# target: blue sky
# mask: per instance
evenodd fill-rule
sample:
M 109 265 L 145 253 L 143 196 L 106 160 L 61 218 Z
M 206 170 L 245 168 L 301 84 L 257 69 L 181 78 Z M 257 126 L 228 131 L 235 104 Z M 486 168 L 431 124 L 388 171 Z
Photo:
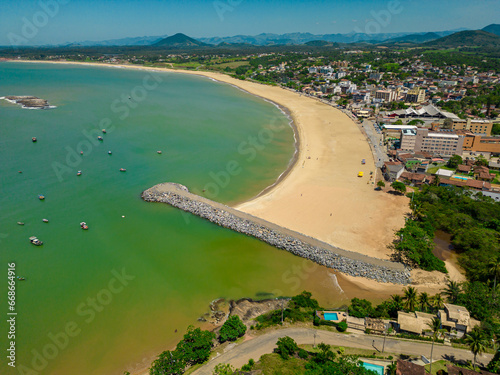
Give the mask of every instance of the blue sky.
M 298 1 L 218 0 L 201 1 L 197 0 L 31 0 L 1 0 L 0 15 L 0 45 L 10 45 L 13 40 L 27 45 L 53 44 L 89 40 L 102 40 L 126 37 L 162 35 L 170 35 L 181 32 L 193 37 L 228 36 L 242 34 L 310 32 L 315 34 L 361 32 L 415 32 L 448 30 L 462 28 L 478 29 L 492 23 L 500 23 L 499 0 L 388 0 Z

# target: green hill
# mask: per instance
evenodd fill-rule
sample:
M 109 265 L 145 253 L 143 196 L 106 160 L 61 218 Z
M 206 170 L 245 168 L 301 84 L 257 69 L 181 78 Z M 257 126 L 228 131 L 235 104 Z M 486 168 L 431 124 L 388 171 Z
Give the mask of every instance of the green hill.
M 208 44 L 206 44 L 195 39 L 191 38 L 186 35 L 181 33 L 178 33 L 174 35 L 163 39 L 151 45 L 155 47 L 179 48 L 185 48 L 202 47 L 211 46 Z
M 396 38 L 393 38 L 385 41 L 381 44 L 396 43 L 422 43 L 438 39 L 441 37 L 438 34 L 431 32 L 423 34 L 412 34 Z
M 461 31 L 439 39 L 421 44 L 424 46 L 446 48 L 471 47 L 477 47 L 500 48 L 500 36 L 481 30 L 469 31 Z
M 494 34 L 498 36 L 500 36 L 500 24 L 491 24 L 482 29 L 484 31 Z

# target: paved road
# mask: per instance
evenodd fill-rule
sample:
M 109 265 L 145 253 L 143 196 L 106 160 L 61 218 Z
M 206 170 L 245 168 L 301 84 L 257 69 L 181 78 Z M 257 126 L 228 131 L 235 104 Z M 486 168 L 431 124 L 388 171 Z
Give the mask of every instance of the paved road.
M 380 146 L 381 142 L 383 142 L 382 135 L 379 133 L 376 123 L 368 120 L 363 120 L 362 126 L 366 133 L 368 137 L 371 144 L 372 149 L 374 152 L 375 163 L 378 168 L 382 168 L 384 161 L 388 161 L 389 159 L 386 152 L 384 150 L 384 145 Z
M 194 372 L 193 375 L 211 375 L 215 366 L 220 363 L 230 363 L 234 368 L 239 368 L 248 362 L 250 358 L 257 360 L 264 354 L 271 353 L 276 346 L 279 337 L 290 336 L 299 344 L 311 344 L 323 342 L 331 345 L 367 349 L 371 349 L 375 352 L 382 350 L 383 338 L 362 334 L 342 334 L 326 331 L 304 328 L 287 328 L 270 332 L 266 334 L 241 343 L 237 345 L 233 344 L 227 348 L 224 353 L 216 357 Z M 415 342 L 386 338 L 385 352 L 418 356 L 423 355 L 430 359 L 431 343 L 423 342 Z M 436 344 L 434 348 L 433 360 L 443 359 L 473 360 L 473 354 L 469 351 Z M 486 354 L 477 357 L 478 363 L 486 364 L 491 360 L 492 355 Z

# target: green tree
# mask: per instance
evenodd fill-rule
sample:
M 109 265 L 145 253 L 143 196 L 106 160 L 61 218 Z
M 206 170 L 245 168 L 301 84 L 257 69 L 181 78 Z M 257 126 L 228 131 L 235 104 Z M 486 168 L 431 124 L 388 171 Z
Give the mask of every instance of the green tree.
M 475 327 L 470 333 L 466 335 L 465 341 L 469 346 L 470 349 L 474 356 L 474 360 L 473 367 L 474 369 L 476 366 L 476 359 L 478 354 L 482 354 L 485 350 L 486 346 L 488 343 L 486 338 L 483 332 L 479 327 Z
M 383 180 L 379 180 L 377 183 L 377 186 L 383 188 L 381 187 L 385 187 L 385 182 Z
M 386 373 L 388 375 L 396 375 L 397 367 L 397 362 L 392 362 L 391 364 L 387 366 Z
M 446 286 L 447 287 L 443 290 L 442 294 L 447 297 L 448 302 L 453 303 L 451 304 L 456 303 L 457 300 L 461 292 L 460 284 L 456 281 L 448 280 Z
M 488 270 L 491 276 L 492 274 L 494 278 L 494 279 L 492 295 L 493 297 L 493 301 L 496 301 L 496 294 L 497 278 L 500 277 L 500 256 L 497 257 L 492 259 L 488 264 Z
M 233 315 L 227 319 L 227 320 L 223 325 L 220 330 L 220 342 L 222 343 L 226 341 L 234 341 L 238 338 L 244 335 L 246 331 L 246 326 L 237 315 Z
M 235 369 L 229 364 L 224 364 L 220 363 L 218 364 L 217 364 L 212 372 L 212 375 L 232 375 L 235 373 Z
M 374 310 L 371 302 L 365 299 L 363 299 L 353 298 L 352 300 L 351 298 L 351 303 L 348 309 L 349 315 L 359 318 L 371 317 L 374 313 Z
M 406 185 L 402 182 L 398 181 L 394 181 L 391 185 L 392 188 L 396 191 L 397 191 L 403 195 L 406 193 Z
M 447 167 L 456 169 L 458 166 L 458 165 L 462 164 L 463 160 L 461 156 L 457 155 L 453 155 L 448 161 L 447 163 Z
M 439 317 L 433 317 L 431 321 L 427 324 L 430 329 L 431 329 L 432 333 L 432 341 L 430 359 L 430 367 L 429 372 L 432 374 L 433 349 L 435 341 L 442 330 L 442 323 Z
M 149 374 L 152 375 L 179 375 L 183 374 L 186 366 L 186 362 L 183 356 L 180 352 L 176 351 L 165 351 L 160 354 L 156 360 L 152 363 Z
M 191 365 L 201 363 L 208 359 L 215 338 L 215 334 L 211 332 L 190 326 L 182 341 L 177 344 L 176 352 L 182 353 L 182 355 L 187 364 Z
M 335 357 L 335 355 L 331 349 L 331 346 L 322 342 L 322 343 L 318 344 L 318 346 L 319 352 L 316 354 L 315 359 L 317 362 L 322 363 L 333 360 Z
M 297 344 L 291 337 L 287 336 L 284 337 L 280 338 L 279 338 L 276 345 L 277 345 L 277 352 L 281 357 L 282 359 L 286 360 L 291 356 L 293 356 L 298 349 L 298 345 Z
M 404 302 L 404 308 L 409 311 L 415 311 L 416 308 L 418 303 L 418 294 L 416 288 L 409 286 L 403 290 L 404 294 L 403 298 Z
M 441 293 L 438 293 L 431 298 L 433 308 L 437 310 L 442 309 L 444 306 L 444 302 Z
M 424 292 L 423 292 L 419 294 L 418 299 L 419 306 L 421 310 L 421 311 L 426 312 L 428 311 L 428 307 L 430 306 L 430 302 L 428 293 Z
M 298 295 L 291 298 L 290 306 L 293 308 L 297 308 L 299 307 L 315 309 L 319 308 L 319 304 L 317 300 L 313 299 L 311 293 L 306 291 L 303 291 L 302 293 Z
M 500 350 L 498 350 L 490 362 L 487 367 L 488 371 L 492 372 L 496 374 L 500 374 Z

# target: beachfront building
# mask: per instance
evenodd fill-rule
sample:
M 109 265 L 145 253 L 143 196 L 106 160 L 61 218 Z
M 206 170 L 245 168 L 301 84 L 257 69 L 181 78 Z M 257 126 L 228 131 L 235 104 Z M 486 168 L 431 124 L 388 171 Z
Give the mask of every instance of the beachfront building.
M 427 152 L 433 155 L 447 156 L 462 155 L 463 150 L 464 136 L 450 131 L 431 132 L 429 129 L 422 128 L 418 128 L 415 137 L 415 145 L 412 152 Z
M 353 93 L 353 101 L 358 102 L 366 102 L 366 103 L 370 101 L 371 95 L 370 91 L 358 91 Z
M 480 325 L 480 322 L 470 317 L 470 313 L 468 311 L 465 307 L 451 304 L 444 304 L 444 310 L 439 310 L 438 315 L 442 322 L 442 326 L 448 329 L 451 335 L 458 337 L 463 337 L 466 333 L 471 331 L 476 326 Z
M 496 155 L 500 154 L 500 137 L 486 136 L 475 134 L 469 132 L 465 132 L 464 137 L 464 143 L 463 147 L 464 151 L 468 151 L 494 154 Z
M 425 331 L 430 331 L 429 325 L 432 321 L 432 319 L 436 315 L 419 312 L 411 312 L 409 313 L 401 311 L 398 311 L 398 321 L 397 326 L 399 331 L 420 335 Z
M 425 100 L 425 90 L 418 88 L 413 88 L 406 93 L 405 101 L 411 103 L 423 103 Z
M 396 91 L 388 90 L 377 90 L 375 93 L 375 98 L 377 102 L 391 102 L 397 99 L 397 95 Z
M 480 119 L 473 119 L 467 118 L 469 119 L 454 119 L 452 125 L 452 130 L 465 130 L 474 134 L 479 134 L 487 136 L 491 135 L 493 124 L 491 121 Z
M 408 151 L 412 152 L 415 150 L 415 146 L 417 133 L 417 128 L 415 127 L 409 127 L 401 129 L 401 142 L 400 149 L 404 151 Z
M 404 166 L 401 162 L 393 162 L 389 161 L 391 162 L 384 162 L 384 165 L 382 169 L 385 179 L 390 182 L 395 181 L 399 178 L 404 171 L 405 171 Z

